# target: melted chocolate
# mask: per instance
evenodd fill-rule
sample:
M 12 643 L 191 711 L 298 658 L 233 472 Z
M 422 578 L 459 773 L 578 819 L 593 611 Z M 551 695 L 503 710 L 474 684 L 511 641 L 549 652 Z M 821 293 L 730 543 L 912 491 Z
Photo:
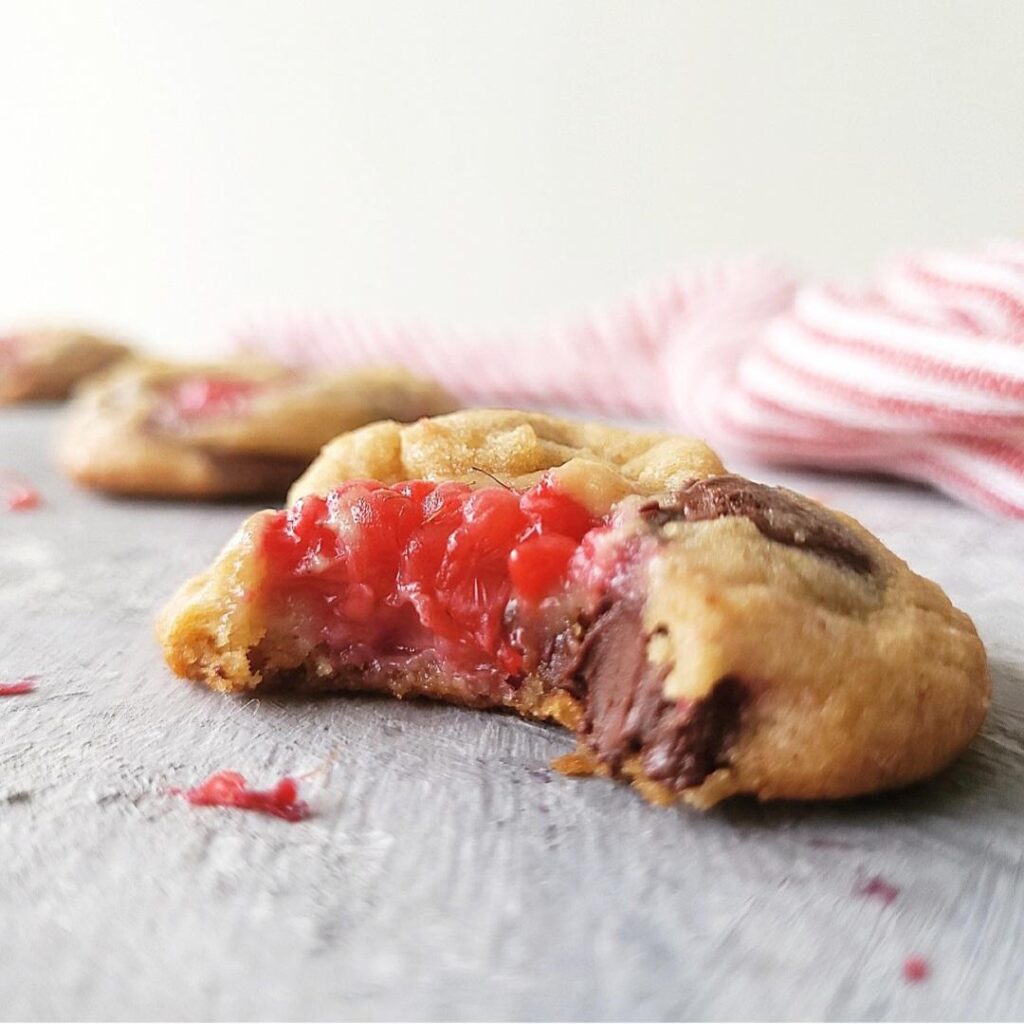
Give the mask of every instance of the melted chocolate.
M 614 771 L 620 770 L 626 757 L 638 754 L 647 776 L 677 791 L 700 784 L 712 772 L 723 764 L 737 733 L 746 690 L 739 681 L 729 678 L 719 681 L 705 699 L 681 702 L 664 699 L 663 684 L 670 667 L 651 664 L 647 656 L 648 635 L 644 634 L 641 609 L 636 602 L 620 599 L 606 608 L 587 632 L 573 681 L 578 692 L 585 694 L 584 736 L 596 753 Z
M 862 575 L 870 574 L 874 568 L 872 556 L 865 544 L 847 525 L 820 506 L 788 490 L 767 486 L 730 474 L 693 481 L 680 490 L 669 504 L 650 503 L 641 508 L 641 514 L 651 525 L 660 526 L 672 521 L 698 522 L 727 517 L 744 517 L 751 521 L 767 539 L 806 551 Z

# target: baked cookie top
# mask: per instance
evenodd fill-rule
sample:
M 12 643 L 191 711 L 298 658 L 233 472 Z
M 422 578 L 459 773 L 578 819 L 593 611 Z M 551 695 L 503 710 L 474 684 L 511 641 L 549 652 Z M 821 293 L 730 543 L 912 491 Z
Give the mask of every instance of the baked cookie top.
M 119 341 L 78 330 L 50 328 L 19 332 L 0 336 L 0 404 L 27 401 L 58 400 L 66 398 L 73 387 L 89 375 L 105 368 L 129 355 L 130 349 Z
M 207 496 L 238 494 L 281 493 L 305 469 L 323 444 L 338 433 L 386 416 L 406 420 L 452 409 L 453 401 L 437 384 L 395 368 L 370 369 L 345 373 L 312 373 L 252 360 L 202 364 L 180 364 L 154 360 L 133 360 L 87 382 L 76 395 L 58 446 L 58 461 L 73 478 L 97 488 L 126 493 Z
M 180 674 L 228 692 L 268 685 L 417 694 L 555 719 L 576 731 L 580 744 L 576 768 L 632 780 L 650 799 L 708 805 L 737 792 L 768 798 L 843 797 L 901 785 L 934 775 L 966 746 L 984 719 L 990 688 L 984 650 L 969 618 L 853 519 L 799 495 L 728 474 L 708 447 L 692 439 L 629 431 L 510 411 L 472 411 L 409 425 L 375 424 L 333 441 L 293 489 L 291 509 L 250 517 L 211 568 L 186 584 L 165 612 L 158 627 L 168 663 Z
M 465 410 L 404 425 L 396 422 L 379 422 L 334 438 L 289 492 L 291 504 L 307 494 L 323 494 L 348 479 L 367 479 L 389 484 L 406 480 L 463 481 L 475 486 L 493 486 L 497 477 L 503 485 L 527 489 L 549 470 L 561 486 L 597 514 L 605 514 L 615 502 L 630 494 L 649 495 L 673 490 L 689 480 L 725 471 L 716 454 L 700 440 L 658 432 L 641 432 L 536 413 L 507 410 Z

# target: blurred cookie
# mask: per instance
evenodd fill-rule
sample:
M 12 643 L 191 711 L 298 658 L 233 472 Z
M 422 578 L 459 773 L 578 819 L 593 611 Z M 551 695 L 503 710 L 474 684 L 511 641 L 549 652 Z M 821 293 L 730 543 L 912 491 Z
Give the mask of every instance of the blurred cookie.
M 249 361 L 189 365 L 149 360 L 128 361 L 84 385 L 72 403 L 58 441 L 58 464 L 76 481 L 88 487 L 123 494 L 206 498 L 254 495 L 282 495 L 328 440 L 340 433 L 380 419 L 413 420 L 455 408 L 453 400 L 435 383 L 394 368 L 327 373 L 302 372 L 271 364 Z
M 0 336 L 0 404 L 64 399 L 78 383 L 86 377 L 106 368 L 130 354 L 130 348 L 116 341 L 80 331 L 59 329 L 43 329 Z

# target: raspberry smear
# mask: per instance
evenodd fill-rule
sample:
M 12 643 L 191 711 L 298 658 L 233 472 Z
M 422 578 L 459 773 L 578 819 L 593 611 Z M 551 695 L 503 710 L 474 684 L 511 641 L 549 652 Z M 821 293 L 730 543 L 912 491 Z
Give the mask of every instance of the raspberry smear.
M 204 783 L 187 790 L 171 789 L 172 795 L 182 795 L 189 803 L 198 806 L 232 807 L 278 817 L 291 822 L 298 822 L 310 816 L 310 810 L 306 802 L 298 799 L 298 783 L 288 776 L 271 789 L 263 791 L 249 789 L 245 778 L 242 774 L 231 771 L 222 771 L 210 776 Z
M 931 972 L 930 965 L 926 959 L 917 955 L 907 956 L 904 962 L 902 971 L 904 979 L 907 983 L 914 984 L 920 983 L 927 979 Z
M 876 875 L 864 882 L 857 890 L 858 894 L 867 898 L 874 898 L 879 900 L 886 906 L 891 905 L 898 897 L 900 890 L 885 879 L 880 875 Z
M 36 688 L 37 677 L 33 676 L 28 676 L 14 682 L 6 683 L 0 682 L 0 697 L 16 696 L 23 695 L 33 692 Z

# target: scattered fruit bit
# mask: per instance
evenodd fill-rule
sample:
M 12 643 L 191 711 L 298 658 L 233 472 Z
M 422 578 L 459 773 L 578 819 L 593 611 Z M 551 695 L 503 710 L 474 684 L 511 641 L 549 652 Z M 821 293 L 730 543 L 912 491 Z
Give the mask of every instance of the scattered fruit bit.
M 249 789 L 245 777 L 238 772 L 224 771 L 214 774 L 200 785 L 184 791 L 176 788 L 169 791 L 175 795 L 182 795 L 190 803 L 197 806 L 233 807 L 278 817 L 291 822 L 303 820 L 310 815 L 310 809 L 304 801 L 298 799 L 298 783 L 289 776 L 281 780 L 273 789 L 262 791 Z
M 20 511 L 33 509 L 41 505 L 41 496 L 36 488 L 23 479 L 12 473 L 0 474 L 0 498 L 10 511 Z
M 0 682 L 0 697 L 16 696 L 27 694 L 33 692 L 36 688 L 37 677 L 28 676 L 14 682 L 6 683 Z
M 874 898 L 879 900 L 886 906 L 891 905 L 899 895 L 900 889 L 890 883 L 880 875 L 876 875 L 864 882 L 858 889 L 858 894 L 868 898 Z
M 908 983 L 915 984 L 922 982 L 928 978 L 931 972 L 929 964 L 925 958 L 915 955 L 906 957 L 903 966 L 903 977 Z

